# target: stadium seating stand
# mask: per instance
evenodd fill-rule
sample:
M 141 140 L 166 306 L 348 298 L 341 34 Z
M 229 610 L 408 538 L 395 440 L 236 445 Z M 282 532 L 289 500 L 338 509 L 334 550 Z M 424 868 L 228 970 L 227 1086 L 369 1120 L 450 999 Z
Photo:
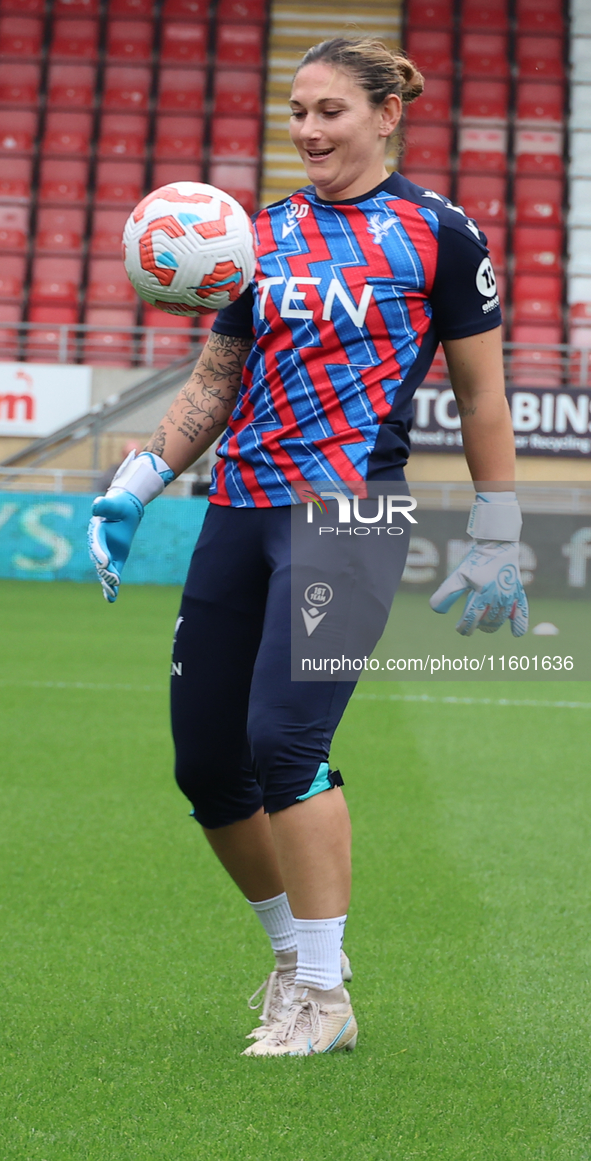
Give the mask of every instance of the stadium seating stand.
M 201 69 L 188 69 L 168 67 L 160 68 L 159 80 L 158 109 L 164 112 L 201 112 L 204 106 L 206 75 L 205 71 Z
M 82 249 L 86 215 L 84 209 L 76 207 L 61 208 L 57 207 L 43 207 L 38 210 L 35 248 L 37 253 L 62 255 L 67 254 L 79 254 Z
M 28 231 L 28 212 L 26 206 L 10 205 L 0 205 L 0 252 L 3 256 L 8 253 L 24 253 L 27 247 Z
M 143 112 L 148 109 L 149 98 L 151 83 L 151 69 L 144 65 L 127 66 L 114 64 L 106 66 L 101 106 L 107 111 L 119 111 L 123 112 L 134 111 Z
M 96 329 L 87 332 L 84 339 L 83 354 L 84 361 L 95 365 L 110 366 L 130 366 L 133 358 L 133 341 L 129 333 L 115 328 L 132 328 L 135 323 L 135 307 L 123 308 L 92 307 L 87 310 L 85 320 L 88 325 Z
M 8 106 L 12 108 L 29 108 L 37 111 L 38 98 L 40 81 L 40 64 L 32 62 L 20 62 L 0 61 L 0 107 Z
M 39 363 L 58 361 L 73 361 L 76 355 L 76 343 L 75 332 L 71 329 L 78 321 L 78 312 L 75 306 L 33 305 L 29 311 L 29 321 L 38 325 L 28 333 L 26 345 L 26 358 L 28 362 Z M 59 328 L 69 328 L 65 331 Z M 39 324 L 46 324 L 42 328 Z
M 176 181 L 210 181 L 227 189 L 252 214 L 257 206 L 268 0 L 163 0 L 50 0 L 0 0 L 0 321 L 18 323 L 23 302 L 28 303 L 26 319 L 40 326 L 25 339 L 27 357 L 34 361 L 76 357 L 103 364 L 130 365 L 149 356 L 150 365 L 160 366 L 190 350 L 192 319 L 146 311 L 145 326 L 169 330 L 165 335 L 150 334 L 136 345 L 116 327 L 132 327 L 136 321 L 138 300 L 121 263 L 121 234 L 130 211 L 148 189 Z M 11 326 L 0 332 L 0 351 L 4 359 L 24 350 L 16 330 Z M 85 339 L 72 330 L 65 351 L 65 329 L 81 321 L 93 328 Z

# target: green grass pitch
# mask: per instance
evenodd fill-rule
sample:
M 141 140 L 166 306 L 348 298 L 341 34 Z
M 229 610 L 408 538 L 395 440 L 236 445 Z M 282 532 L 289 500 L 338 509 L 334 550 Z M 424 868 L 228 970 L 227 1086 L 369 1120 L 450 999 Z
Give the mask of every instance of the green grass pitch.
M 0 1161 L 285 1161 L 583 1161 L 590 1158 L 591 848 L 590 708 L 446 702 L 448 696 L 591 703 L 591 689 L 585 683 L 367 684 L 353 700 L 335 741 L 333 757 L 345 777 L 355 836 L 355 889 L 346 942 L 355 972 L 351 990 L 361 1031 L 357 1051 L 318 1059 L 253 1060 L 239 1056 L 253 1022 L 245 1002 L 271 966 L 262 930 L 214 860 L 173 781 L 166 692 L 171 637 L 179 598 L 178 590 L 124 587 L 114 608 L 102 601 L 98 586 L 1 582 L 0 1039 Z M 389 698 L 435 696 L 435 703 Z

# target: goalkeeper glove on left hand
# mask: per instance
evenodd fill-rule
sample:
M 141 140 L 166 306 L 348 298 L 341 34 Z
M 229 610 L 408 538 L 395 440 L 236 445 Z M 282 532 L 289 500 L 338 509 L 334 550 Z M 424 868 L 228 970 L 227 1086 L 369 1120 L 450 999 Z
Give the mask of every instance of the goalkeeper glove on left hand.
M 97 497 L 93 503 L 92 514 L 88 529 L 88 544 L 90 556 L 96 568 L 105 599 L 112 604 L 116 599 L 123 567 L 128 557 L 134 535 L 144 514 L 145 505 L 161 493 L 174 477 L 174 473 L 161 457 L 144 451 L 138 455 L 133 450 L 119 468 L 105 496 Z
M 519 538 L 522 521 L 521 514 L 515 493 L 478 493 L 470 515 L 467 531 L 476 541 L 462 562 L 440 586 L 430 599 L 430 605 L 436 612 L 445 613 L 460 596 L 468 594 L 464 610 L 456 629 L 461 635 L 471 635 L 476 627 L 487 633 L 493 633 L 509 618 L 514 637 L 525 635 L 528 625 L 528 604 L 521 579 L 519 563 Z

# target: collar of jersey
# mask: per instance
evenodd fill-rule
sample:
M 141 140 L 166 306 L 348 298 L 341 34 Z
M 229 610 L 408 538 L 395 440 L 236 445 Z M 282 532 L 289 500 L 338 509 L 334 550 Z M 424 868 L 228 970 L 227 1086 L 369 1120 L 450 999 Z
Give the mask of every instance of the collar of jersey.
M 377 186 L 362 195 L 347 199 L 339 199 L 335 201 L 330 201 L 319 198 L 313 185 L 304 188 L 302 191 L 307 196 L 315 200 L 317 204 L 329 206 L 352 205 L 360 203 L 369 200 L 374 197 L 382 191 L 393 192 L 388 189 L 389 184 L 397 175 L 393 172 Z

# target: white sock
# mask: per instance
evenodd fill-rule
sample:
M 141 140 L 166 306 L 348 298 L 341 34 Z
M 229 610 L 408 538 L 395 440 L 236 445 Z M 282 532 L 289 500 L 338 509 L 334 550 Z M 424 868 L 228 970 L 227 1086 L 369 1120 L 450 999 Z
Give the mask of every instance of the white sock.
M 272 949 L 280 963 L 285 952 L 295 953 L 297 944 L 293 917 L 286 893 L 283 893 L 270 899 L 256 902 L 249 901 L 250 905 L 257 915 L 266 932 L 270 939 Z
M 297 938 L 297 964 L 296 985 L 308 986 L 327 991 L 342 985 L 342 976 L 340 955 L 347 915 L 334 918 L 314 920 L 294 919 L 293 922 Z

